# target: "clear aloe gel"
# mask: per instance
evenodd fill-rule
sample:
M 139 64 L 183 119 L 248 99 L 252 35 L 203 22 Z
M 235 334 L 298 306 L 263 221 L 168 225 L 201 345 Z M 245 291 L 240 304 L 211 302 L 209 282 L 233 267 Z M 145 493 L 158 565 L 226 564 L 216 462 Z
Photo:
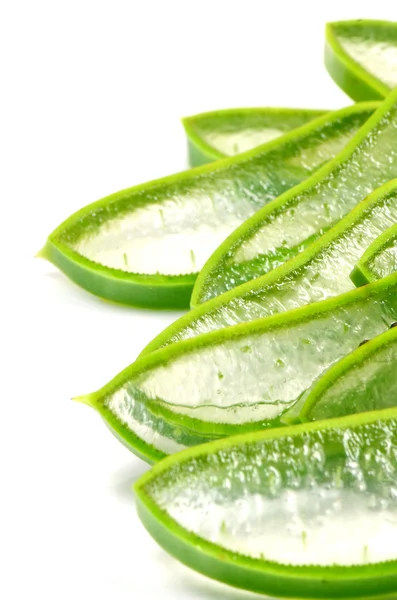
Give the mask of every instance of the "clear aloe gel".
M 148 531 L 163 548 L 193 569 L 231 585 L 276 596 L 312 598 L 359 598 L 389 594 L 397 590 L 397 497 L 395 485 L 397 478 L 397 408 L 234 437 L 189 450 L 164 460 L 141 478 L 135 486 L 138 513 Z
M 97 410 L 102 417 L 104 422 L 119 441 L 141 459 L 149 463 L 154 463 L 169 455 L 176 453 L 189 447 L 216 440 L 224 436 L 208 433 L 202 433 L 192 430 L 183 424 L 174 425 L 165 418 L 163 412 L 153 405 L 150 410 L 137 389 L 136 396 L 128 395 L 122 387 L 107 395 L 107 399 L 103 401 L 97 393 L 87 395 L 74 398 L 74 400 L 88 405 Z
M 325 115 L 259 148 L 239 156 L 122 191 L 84 208 L 70 217 L 52 233 L 40 255 L 48 259 L 77 284 L 96 295 L 121 303 L 157 308 L 188 308 L 194 282 L 201 267 L 218 245 L 240 224 L 262 206 L 280 194 L 308 177 L 341 150 L 373 112 L 377 104 L 371 103 L 351 107 Z
M 397 176 L 397 90 L 394 90 L 355 136 L 337 156 L 309 179 L 286 192 L 250 217 L 225 240 L 208 260 L 198 276 L 192 295 L 191 303 L 193 307 L 276 268 L 302 251 L 342 218 L 363 199 L 376 188 Z
M 350 277 L 352 269 L 370 244 L 381 234 L 397 221 L 397 179 L 379 188 L 364 200 L 333 228 L 296 257 L 287 263 L 265 275 L 240 286 L 197 307 L 177 320 L 162 332 L 143 350 L 142 355 L 181 340 L 190 338 L 225 327 L 286 311 L 352 290 L 354 285 Z M 385 275 L 397 270 L 397 264 L 395 269 L 390 269 Z
M 397 23 L 388 21 L 381 21 L 360 19 L 356 20 L 327 23 L 326 30 L 325 63 L 326 67 L 334 81 L 354 100 L 358 101 L 384 98 L 397 84 Z
M 369 247 L 357 263 L 351 274 L 352 281 L 357 285 L 364 285 L 387 275 L 397 270 L 397 227 L 395 224 L 377 238 Z
M 186 132 L 188 143 L 189 158 L 191 166 L 199 165 L 228 156 L 234 156 L 275 139 L 325 114 L 330 111 L 321 110 L 265 107 L 261 108 L 226 109 L 193 115 L 182 120 Z
M 283 422 L 287 423 L 311 421 L 326 419 L 364 412 L 373 411 L 397 406 L 397 328 L 393 326 L 390 330 L 371 340 L 364 340 L 358 348 L 335 364 L 305 393 L 292 410 L 283 415 Z
M 158 444 L 158 433 L 174 442 L 179 440 L 181 430 L 188 430 L 190 436 L 225 436 L 241 432 L 281 426 L 280 418 L 300 397 L 326 369 L 356 348 L 362 340 L 371 338 L 385 331 L 397 318 L 397 273 L 380 281 L 327 300 L 271 317 L 224 329 L 192 339 L 173 344 L 136 361 L 101 389 L 79 399 L 95 408 L 130 449 L 153 462 L 169 451 L 163 438 Z M 170 427 L 158 428 L 158 417 Z M 145 436 L 140 436 L 140 423 L 145 425 Z

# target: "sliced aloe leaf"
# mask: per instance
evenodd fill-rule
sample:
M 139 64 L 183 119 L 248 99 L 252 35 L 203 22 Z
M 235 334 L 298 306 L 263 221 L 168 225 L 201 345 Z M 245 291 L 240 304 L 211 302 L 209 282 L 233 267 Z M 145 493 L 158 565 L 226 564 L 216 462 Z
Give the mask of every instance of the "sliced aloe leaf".
M 283 422 L 291 422 L 292 416 L 295 422 L 299 422 L 326 419 L 393 407 L 397 407 L 397 327 L 392 327 L 389 331 L 361 344 L 358 348 L 331 367 L 302 397 L 299 401 L 299 410 L 294 410 L 292 415 L 287 411 L 283 417 Z
M 139 457 L 149 463 L 154 463 L 169 455 L 180 451 L 188 447 L 197 445 L 218 439 L 224 436 L 207 433 L 202 433 L 192 430 L 185 426 L 169 422 L 164 416 L 164 411 L 158 411 L 154 403 L 150 410 L 138 388 L 132 395 L 123 382 L 121 376 L 114 379 L 115 388 L 111 392 L 108 386 L 97 392 L 74 398 L 77 401 L 92 407 L 97 410 L 110 430 L 121 443 Z
M 365 199 L 334 227 L 303 252 L 280 267 L 258 278 L 214 298 L 192 310 L 170 325 L 145 348 L 141 355 L 145 355 L 159 348 L 180 340 L 189 338 L 221 328 L 287 311 L 298 307 L 346 292 L 354 288 L 349 274 L 370 243 L 397 221 L 397 178 L 379 188 Z M 389 270 L 385 275 L 397 270 L 397 264 L 395 269 Z
M 147 530 L 162 547 L 186 565 L 210 577 L 234 586 L 279 597 L 326 598 L 355 598 L 382 597 L 397 591 L 397 408 L 230 438 L 185 451 L 163 461 L 142 477 L 135 486 L 138 513 Z
M 366 20 L 358 20 L 327 23 L 326 30 L 325 64 L 328 71 L 336 83 L 353 99 L 357 101 L 376 99 L 381 99 L 387 96 L 391 89 L 397 86 L 397 23 L 388 21 Z
M 381 278 L 397 270 L 397 226 L 393 226 L 378 237 L 368 248 L 358 262 L 351 274 L 352 281 L 358 286 L 363 285 Z
M 280 194 L 308 177 L 338 152 L 374 111 L 376 103 L 349 107 L 323 116 L 255 150 L 209 165 L 125 190 L 88 206 L 71 216 L 52 233 L 40 255 L 50 260 L 77 284 L 96 295 L 125 304 L 162 308 L 187 308 L 195 279 L 204 262 L 223 239 L 256 210 Z
M 223 329 L 166 347 L 136 361 L 100 390 L 80 399 L 94 407 L 132 450 L 152 461 L 170 452 L 170 444 L 162 439 L 160 447 L 155 437 L 159 434 L 175 442 L 173 427 L 158 429 L 157 418 L 173 426 L 179 435 L 181 428 L 198 437 L 231 435 L 239 432 L 281 426 L 280 418 L 327 368 L 357 347 L 362 340 L 371 338 L 385 331 L 397 318 L 397 273 L 380 281 L 333 298 L 278 315 Z M 139 428 L 142 422 L 146 425 L 145 434 L 141 436 Z M 184 439 L 190 443 L 188 434 Z
M 197 166 L 227 156 L 234 156 L 268 142 L 323 115 L 329 111 L 322 110 L 279 108 L 257 108 L 227 109 L 203 113 L 184 118 L 183 123 L 188 139 L 188 146 L 190 165 Z
M 255 278 L 279 266 L 302 251 L 323 233 L 331 227 L 372 191 L 384 183 L 397 176 L 397 88 L 389 96 L 342 151 L 307 180 L 286 192 L 272 202 L 260 209 L 231 234 L 218 248 L 206 263 L 197 279 L 192 295 L 191 306 L 198 305 L 247 281 Z

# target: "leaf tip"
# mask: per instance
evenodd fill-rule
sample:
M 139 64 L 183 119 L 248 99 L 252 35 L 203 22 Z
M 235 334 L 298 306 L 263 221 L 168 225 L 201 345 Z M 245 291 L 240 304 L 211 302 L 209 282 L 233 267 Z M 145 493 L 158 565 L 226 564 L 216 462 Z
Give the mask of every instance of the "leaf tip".
M 51 261 L 50 251 L 49 250 L 48 243 L 47 243 L 35 254 L 35 258 L 39 258 Z
M 85 404 L 93 408 L 96 408 L 95 401 L 95 394 L 86 394 L 84 395 L 76 396 L 72 398 L 72 401 L 78 402 L 84 404 Z

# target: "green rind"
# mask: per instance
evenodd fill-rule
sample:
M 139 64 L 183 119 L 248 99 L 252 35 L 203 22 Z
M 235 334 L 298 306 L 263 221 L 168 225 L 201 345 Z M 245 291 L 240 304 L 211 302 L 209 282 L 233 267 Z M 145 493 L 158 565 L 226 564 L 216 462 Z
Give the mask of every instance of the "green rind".
M 369 118 L 340 153 L 334 158 L 321 167 L 311 176 L 306 180 L 285 192 L 256 212 L 253 216 L 249 218 L 221 243 L 202 268 L 196 280 L 191 297 L 191 309 L 205 301 L 206 282 L 211 279 L 212 274 L 231 249 L 251 234 L 259 229 L 261 223 L 271 215 L 279 212 L 295 198 L 317 185 L 326 177 L 338 169 L 340 165 L 352 155 L 359 144 L 365 139 L 368 134 L 378 123 L 381 118 L 395 105 L 397 98 L 397 88 L 389 96 Z M 315 238 L 307 243 L 308 246 Z
M 87 259 L 59 242 L 55 235 L 51 235 L 43 249 L 36 255 L 41 258 L 45 258 L 56 266 L 70 279 L 80 287 L 101 298 L 114 302 L 143 308 L 164 309 L 185 309 L 189 303 L 191 292 L 195 279 L 194 275 L 178 276 L 156 276 L 127 273 L 120 270 L 108 268 Z
M 385 98 L 390 93 L 390 88 L 381 81 L 367 71 L 347 54 L 339 42 L 335 33 L 336 28 L 342 26 L 362 26 L 378 28 L 383 27 L 395 27 L 397 36 L 397 23 L 378 20 L 350 20 L 330 23 L 326 24 L 326 39 L 324 60 L 326 68 L 332 78 L 343 91 L 355 101 L 376 100 Z
M 226 157 L 223 154 L 205 142 L 198 134 L 194 127 L 194 117 L 183 117 L 182 122 L 187 137 L 189 164 L 193 167 L 204 165 L 214 161 Z
M 187 450 L 165 459 L 138 480 L 134 487 L 136 496 L 138 513 L 145 527 L 152 536 L 164 549 L 186 565 L 203 574 L 232 586 L 279 597 L 326 598 L 357 598 L 381 597 L 397 592 L 397 560 L 370 565 L 345 567 L 299 566 L 284 565 L 274 562 L 251 558 L 232 552 L 187 531 L 157 506 L 144 488 L 170 467 L 185 460 L 220 450 L 226 450 L 239 444 L 247 444 L 265 440 L 292 436 L 308 432 L 336 428 L 340 429 L 372 423 L 380 420 L 384 422 L 397 418 L 397 408 L 379 411 L 323 421 L 229 438 Z
M 352 281 L 356 287 L 359 287 L 367 285 L 369 281 L 368 280 L 370 276 L 370 274 L 365 272 L 363 269 L 357 267 L 357 265 L 356 265 L 353 270 L 350 276 L 350 277 Z
M 397 178 L 378 188 L 359 204 L 330 230 L 313 243 L 307 249 L 279 267 L 254 280 L 248 282 L 198 305 L 190 311 L 175 321 L 158 335 L 141 351 L 140 358 L 160 348 L 170 344 L 173 337 L 191 323 L 230 301 L 239 297 L 243 297 L 250 292 L 254 293 L 276 284 L 287 276 L 314 259 L 316 255 L 320 255 L 325 247 L 360 220 L 365 214 L 383 198 L 397 189 Z M 377 281 L 375 277 L 371 282 Z
M 375 256 L 381 254 L 384 250 L 395 242 L 397 238 L 397 224 L 384 232 L 371 244 L 356 265 L 352 272 L 350 277 L 354 284 L 358 287 L 362 286 L 377 280 L 378 278 L 377 274 L 371 269 L 371 264 Z
M 38 255 L 51 261 L 76 283 L 91 293 L 118 303 L 147 308 L 181 309 L 189 307 L 189 299 L 198 273 L 183 275 L 153 275 L 134 273 L 109 268 L 86 258 L 74 251 L 63 241 L 62 236 L 66 230 L 71 230 L 75 236 L 84 231 L 91 212 L 107 207 L 111 208 L 130 204 L 132 195 L 134 204 L 138 207 L 146 204 L 144 192 L 161 190 L 163 186 L 186 181 L 222 171 L 241 162 L 247 161 L 261 153 L 270 151 L 308 134 L 343 114 L 347 114 L 374 109 L 377 104 L 364 104 L 350 107 L 324 115 L 307 124 L 261 146 L 237 156 L 220 160 L 213 164 L 206 165 L 120 191 L 82 208 L 67 219 L 51 233 L 45 246 Z
M 220 153 L 216 153 L 215 148 L 211 155 L 203 152 L 198 145 L 193 142 L 193 140 L 188 137 L 187 139 L 188 159 L 190 167 L 195 167 L 204 165 L 220 159 L 225 157 Z
M 279 117 L 285 116 L 286 118 L 297 113 L 307 117 L 307 123 L 330 112 L 326 110 L 265 107 L 258 108 L 248 108 L 226 109 L 201 113 L 191 116 L 183 118 L 182 121 L 187 137 L 188 145 L 189 162 L 192 167 L 199 166 L 228 156 L 207 142 L 200 134 L 197 125 L 203 119 L 210 118 L 222 118 L 226 116 L 232 118 L 251 113 L 271 117 L 273 114 Z M 292 127 L 289 131 L 293 131 Z

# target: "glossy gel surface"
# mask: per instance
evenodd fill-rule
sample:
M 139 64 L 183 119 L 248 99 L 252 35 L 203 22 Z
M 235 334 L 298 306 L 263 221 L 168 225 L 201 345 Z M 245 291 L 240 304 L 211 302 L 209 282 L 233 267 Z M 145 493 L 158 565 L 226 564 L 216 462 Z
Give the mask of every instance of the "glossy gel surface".
M 81 256 L 94 271 L 98 264 L 106 270 L 97 269 L 98 276 L 106 278 L 114 273 L 128 281 L 128 275 L 151 275 L 150 283 L 156 283 L 156 277 L 170 276 L 170 286 L 181 276 L 197 273 L 211 253 L 233 230 L 266 203 L 308 177 L 341 150 L 373 112 L 376 105 L 372 103 L 364 106 L 357 105 L 326 115 L 278 140 L 246 154 L 225 161 L 121 192 L 87 207 L 70 218 L 51 235 L 49 240 L 63 256 L 72 253 L 77 262 Z M 65 271 L 65 263 L 58 258 L 55 262 Z
M 391 411 L 380 411 L 363 423 L 353 418 L 332 421 L 314 428 L 288 428 L 285 433 L 277 432 L 238 437 L 185 453 L 166 461 L 161 468 L 157 467 L 137 484 L 136 490 L 142 501 L 149 500 L 156 519 L 161 519 L 161 511 L 170 518 L 165 525 L 169 531 L 193 544 L 206 540 L 211 545 L 202 549 L 205 553 L 215 546 L 233 552 L 236 566 L 243 557 L 290 566 L 363 566 L 397 559 L 397 417 L 381 420 L 382 413 L 390 415 Z M 339 578 L 350 578 L 347 570 L 338 574 Z M 300 575 L 309 578 L 315 575 L 315 570 Z M 261 568 L 260 564 L 253 563 L 252 568 Z
M 386 279 L 338 297 L 284 314 L 231 328 L 175 344 L 140 359 L 126 369 L 102 389 L 83 400 L 95 407 L 118 431 L 132 450 L 152 460 L 179 449 L 181 445 L 194 445 L 196 440 L 186 443 L 189 436 L 204 437 L 231 435 L 238 432 L 281 426 L 280 418 L 300 397 L 326 369 L 356 348 L 363 339 L 371 338 L 385 331 L 397 318 L 397 274 Z M 140 429 L 142 422 L 146 425 L 144 431 Z
M 308 180 L 261 209 L 233 233 L 217 250 L 205 265 L 196 282 L 192 297 L 192 306 L 202 303 L 247 281 L 255 278 L 279 266 L 302 251 L 340 219 L 372 191 L 384 183 L 397 176 L 397 91 L 394 91 L 336 159 Z
M 110 394 L 103 396 L 99 392 L 77 399 L 89 404 L 101 414 L 110 428 L 119 440 L 131 450 L 149 462 L 155 462 L 166 456 L 180 451 L 188 447 L 205 443 L 221 437 L 219 435 L 201 434 L 182 425 L 174 425 L 168 422 L 160 412 L 156 410 L 156 406 L 147 402 L 148 398 L 137 388 L 126 383 Z
M 240 338 L 193 349 L 169 360 L 167 364 L 143 373 L 132 384 L 150 399 L 162 402 L 173 412 L 188 415 L 204 421 L 237 425 L 244 423 L 273 420 L 280 416 L 284 410 L 294 403 L 302 392 L 312 384 L 315 378 L 336 360 L 351 351 L 364 339 L 382 332 L 394 311 L 388 312 L 390 297 L 387 304 L 374 301 L 356 302 L 349 306 L 329 311 L 305 322 L 284 324 L 282 328 L 261 331 L 259 324 L 257 333 L 251 333 Z M 134 396 L 134 388 L 126 393 Z
M 397 235 L 391 244 L 380 253 L 374 257 L 373 261 L 370 267 L 377 279 L 386 275 L 390 272 L 397 270 Z
M 309 248 L 287 264 L 271 272 L 210 301 L 194 309 L 175 322 L 149 344 L 144 354 L 174 342 L 189 338 L 221 328 L 279 313 L 346 292 L 355 288 L 349 276 L 353 268 L 370 243 L 393 224 L 397 222 L 397 180 L 383 186 L 373 193 L 332 229 Z M 390 269 L 385 275 L 394 271 Z
M 304 396 L 300 417 L 309 420 L 316 420 L 342 416 L 393 407 L 397 405 L 397 327 L 368 342 L 333 366 Z

